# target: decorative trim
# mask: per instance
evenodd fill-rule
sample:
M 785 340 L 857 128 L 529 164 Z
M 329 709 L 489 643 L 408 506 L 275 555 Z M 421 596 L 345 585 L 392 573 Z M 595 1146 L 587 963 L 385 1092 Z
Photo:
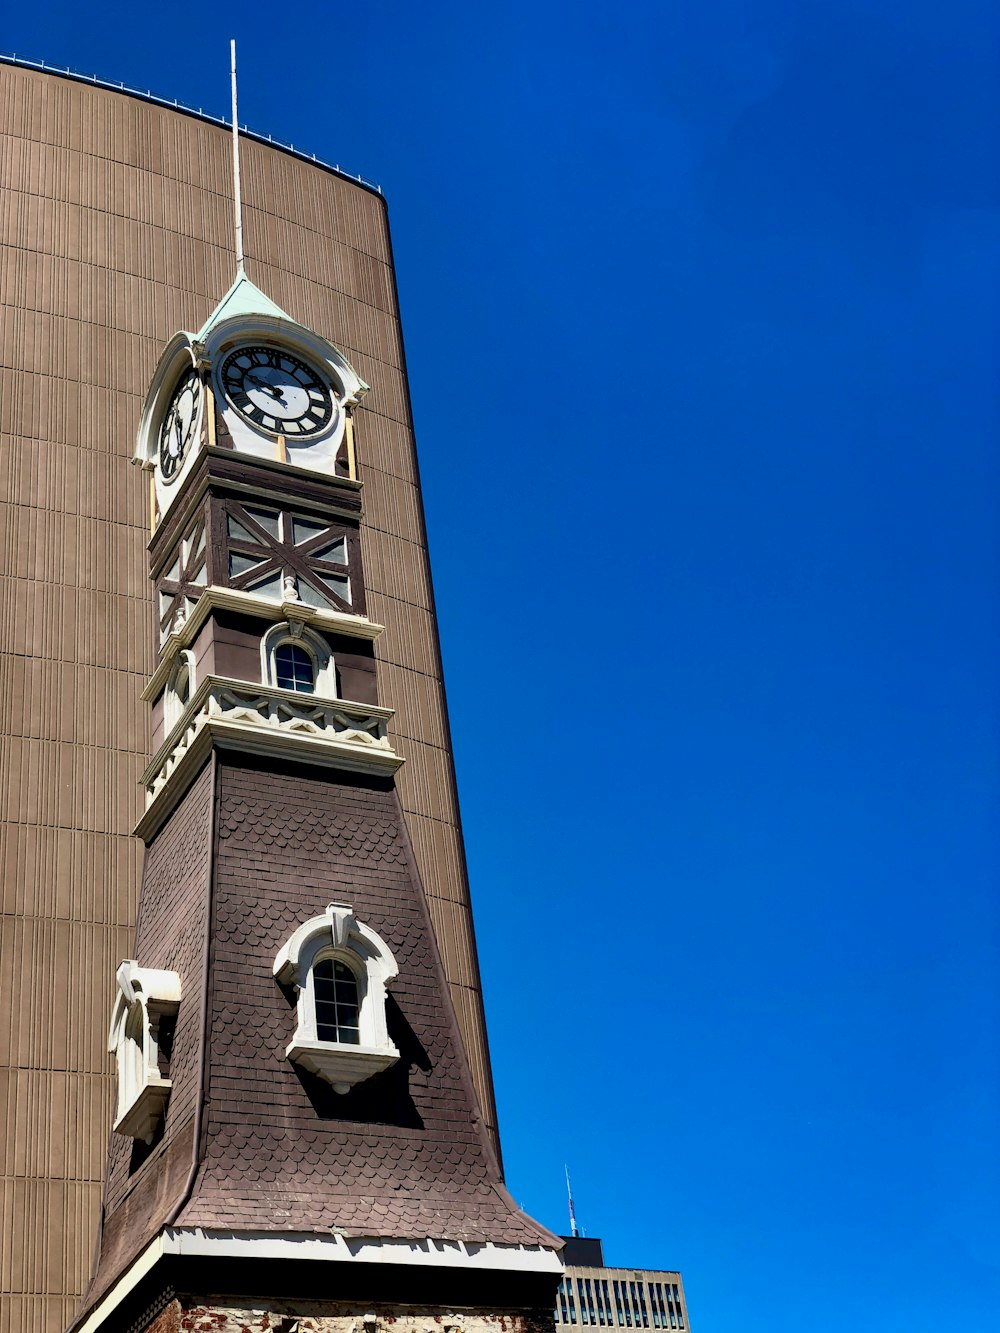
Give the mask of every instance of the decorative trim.
M 182 716 L 187 700 L 181 700 L 178 695 L 178 684 L 184 672 L 187 671 L 187 699 L 189 700 L 196 687 L 196 664 L 193 652 L 189 649 L 180 649 L 172 661 L 172 665 L 165 685 L 163 715 L 164 734 L 169 734 Z
M 164 1255 L 167 1235 L 161 1232 L 139 1255 L 85 1320 L 82 1324 L 69 1326 L 77 1329 L 77 1333 L 96 1333 L 110 1316 L 154 1268 Z
M 151 554 L 151 577 L 158 577 L 169 555 L 171 535 L 179 526 L 186 529 L 212 487 L 229 496 L 248 496 L 253 503 L 280 504 L 292 507 L 302 506 L 306 511 L 321 509 L 324 515 L 330 514 L 355 523 L 364 518 L 361 497 L 363 482 L 345 477 L 278 463 L 274 460 L 237 453 L 230 447 L 217 444 L 203 446 L 197 455 L 192 477 L 182 483 L 183 503 L 177 504 L 156 528 L 146 548 Z M 302 485 L 309 489 L 309 496 L 301 492 Z
M 163 1235 L 163 1252 L 189 1256 L 248 1257 L 350 1262 L 560 1274 L 564 1267 L 557 1251 L 540 1246 L 520 1246 L 420 1238 L 410 1240 L 381 1238 L 370 1236 L 321 1235 L 308 1233 L 240 1232 L 195 1228 L 168 1228 Z
M 156 1236 L 77 1329 L 75 1333 L 94 1333 L 106 1326 L 111 1315 L 160 1261 L 168 1256 L 273 1260 L 304 1260 L 322 1263 L 387 1264 L 416 1267 L 559 1275 L 565 1270 L 558 1251 L 539 1246 L 512 1246 L 490 1242 L 476 1243 L 419 1238 L 411 1240 L 289 1232 L 280 1234 L 258 1231 L 235 1232 L 212 1229 L 167 1227 Z
M 305 625 L 302 619 L 297 615 L 291 615 L 286 622 L 280 622 L 271 627 L 262 637 L 260 647 L 262 680 L 273 686 L 277 684 L 276 651 L 284 644 L 289 643 L 301 647 L 313 661 L 313 692 L 309 695 L 302 693 L 299 698 L 337 699 L 336 663 L 327 643 L 323 638 Z
M 209 675 L 199 685 L 176 726 L 140 778 L 146 792 L 147 808 L 133 832 L 147 841 L 172 811 L 214 744 L 226 748 L 348 770 L 385 775 L 393 775 L 405 760 L 394 752 L 387 735 L 387 724 L 395 710 L 341 700 L 329 699 L 223 677 Z
M 161 662 L 144 688 L 141 697 L 148 702 L 155 699 L 165 686 L 172 667 L 172 659 L 177 649 L 190 648 L 199 631 L 211 613 L 217 608 L 232 611 L 278 623 L 294 621 L 317 630 L 373 641 L 384 632 L 384 627 L 364 617 L 328 609 L 311 607 L 297 600 L 274 601 L 255 594 L 213 585 L 205 589 L 181 625 L 171 631 L 161 646 Z
M 286 1049 L 286 1057 L 330 1084 L 337 1094 L 346 1094 L 354 1086 L 391 1066 L 399 1059 L 399 1052 L 394 1046 L 388 1051 L 362 1046 L 355 1046 L 295 1038 Z
M 386 991 L 399 972 L 391 950 L 373 929 L 357 921 L 350 904 L 330 903 L 325 912 L 300 925 L 279 952 L 272 969 L 278 983 L 296 987 L 298 992 L 296 1033 L 286 1050 L 287 1057 L 330 1083 L 336 1093 L 345 1094 L 358 1083 L 387 1068 L 399 1058 L 399 1051 L 388 1035 L 385 1014 Z M 330 958 L 342 962 L 354 976 L 357 985 L 359 1010 L 358 1025 L 359 1044 L 351 1044 L 319 1039 L 315 995 L 314 965 Z
M 124 960 L 116 971 L 117 992 L 108 1038 L 108 1049 L 117 1058 L 117 1106 L 113 1132 L 150 1143 L 163 1115 L 172 1084 L 170 1079 L 161 1075 L 159 1068 L 158 1036 L 161 1018 L 176 1014 L 181 998 L 181 980 L 176 972 L 140 967 L 134 960 Z

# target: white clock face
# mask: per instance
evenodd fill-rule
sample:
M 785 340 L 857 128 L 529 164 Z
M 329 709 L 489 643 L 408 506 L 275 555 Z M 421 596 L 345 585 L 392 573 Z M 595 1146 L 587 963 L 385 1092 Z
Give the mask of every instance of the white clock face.
M 193 368 L 186 371 L 178 383 L 159 433 L 159 462 L 160 474 L 164 482 L 169 483 L 175 480 L 181 469 L 198 424 L 202 390 L 201 380 Z
M 304 437 L 325 433 L 334 422 L 338 407 L 336 393 L 325 376 L 317 369 L 284 350 L 266 346 L 244 346 L 230 353 L 222 363 L 220 379 L 226 397 L 235 410 L 257 429 L 268 434 Z

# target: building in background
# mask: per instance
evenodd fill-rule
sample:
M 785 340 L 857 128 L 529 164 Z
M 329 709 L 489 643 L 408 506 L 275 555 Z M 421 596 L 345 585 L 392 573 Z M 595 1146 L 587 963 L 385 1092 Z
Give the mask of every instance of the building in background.
M 559 1286 L 555 1314 L 556 1326 L 644 1329 L 689 1329 L 681 1274 L 676 1271 L 605 1267 L 601 1239 L 571 1236 L 563 1238 L 565 1272 Z
M 135 1004 L 161 1026 L 160 1057 L 170 1056 L 172 1024 L 180 1057 L 183 1006 L 208 1005 L 200 983 L 181 976 L 187 966 L 134 957 L 133 935 L 144 842 L 132 834 L 145 808 L 140 780 L 155 749 L 199 687 L 171 662 L 172 715 L 151 717 L 144 690 L 163 696 L 161 628 L 181 649 L 197 550 L 177 548 L 183 569 L 160 568 L 155 610 L 147 577 L 151 519 L 147 477 L 129 465 L 137 423 L 162 351 L 176 330 L 203 327 L 233 280 L 230 134 L 217 122 L 118 89 L 7 61 L 0 63 L 0 310 L 0 501 L 4 518 L 2 633 L 0 637 L 2 885 L 0 951 L 7 979 L 0 1016 L 0 1086 L 5 1124 L 0 1173 L 0 1333 L 54 1333 L 70 1322 L 91 1274 L 110 1125 L 135 1131 L 117 1203 L 127 1203 L 164 1150 L 155 1099 L 156 1079 L 181 1081 L 182 1071 L 138 1071 L 149 1096 L 116 1109 L 107 1042 L 112 1003 L 120 1004 L 111 1037 L 127 1050 Z M 455 1017 L 456 1078 L 468 1084 L 460 1115 L 476 1103 L 495 1147 L 496 1125 L 385 204 L 376 189 L 294 153 L 244 135 L 245 245 L 248 272 L 282 315 L 338 349 L 359 383 L 372 386 L 353 420 L 352 461 L 328 460 L 363 508 L 286 495 L 287 522 L 345 519 L 363 576 L 365 617 L 385 631 L 359 644 L 345 676 L 392 706 L 391 747 L 405 763 L 394 778 L 403 821 L 385 844 L 408 864 L 408 893 L 428 914 L 433 934 L 420 936 L 424 962 L 439 958 L 445 985 L 433 1003 Z M 336 586 L 345 562 L 332 558 L 296 580 L 299 602 Z M 164 1192 L 188 1190 L 200 1160 L 190 1152 L 160 1178 Z M 223 584 L 255 553 L 214 547 Z M 478 1136 L 477 1159 L 497 1190 L 499 1164 Z M 258 660 L 270 663 L 283 644 L 258 644 Z M 116 1223 L 124 1248 L 135 1236 L 124 1213 Z M 287 976 L 268 984 L 295 988 L 290 935 Z M 176 594 L 181 604 L 166 622 L 162 599 Z M 249 548 L 268 534 L 251 517 Z M 257 496 L 258 509 L 274 508 L 275 495 Z M 241 485 L 205 476 L 205 487 Z M 211 448 L 224 448 L 224 420 Z

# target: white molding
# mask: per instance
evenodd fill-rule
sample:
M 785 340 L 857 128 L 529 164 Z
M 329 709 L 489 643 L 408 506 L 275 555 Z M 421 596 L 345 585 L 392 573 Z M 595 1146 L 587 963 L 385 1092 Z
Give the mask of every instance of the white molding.
M 163 711 L 163 720 L 164 734 L 168 735 L 180 719 L 186 706 L 177 696 L 178 680 L 185 669 L 188 675 L 188 702 L 196 690 L 196 664 L 193 652 L 189 649 L 181 648 L 171 659 L 172 665 L 164 688 Z
M 384 627 L 363 616 L 308 606 L 300 601 L 283 600 L 277 601 L 239 590 L 212 585 L 203 591 L 181 626 L 171 631 L 161 646 L 161 662 L 144 687 L 141 697 L 147 701 L 154 699 L 165 686 L 172 667 L 172 658 L 178 649 L 190 648 L 212 610 L 224 609 L 275 622 L 295 621 L 320 631 L 374 641 L 384 632 Z
M 277 686 L 277 673 L 275 655 L 279 647 L 287 643 L 304 649 L 313 661 L 313 686 L 312 697 L 327 699 L 337 699 L 336 665 L 335 659 L 326 641 L 306 625 L 299 615 L 292 613 L 286 621 L 276 623 L 260 639 L 261 680 L 272 686 Z M 302 698 L 310 697 L 303 693 Z
M 390 949 L 374 930 L 358 921 L 348 903 L 330 903 L 325 912 L 300 925 L 279 951 L 272 970 L 279 983 L 297 987 L 297 1029 L 286 1051 L 287 1058 L 325 1079 L 339 1094 L 395 1063 L 400 1053 L 389 1037 L 385 1017 L 386 992 L 398 974 L 398 966 Z M 345 963 L 356 979 L 359 1005 L 359 1044 L 322 1041 L 318 1036 L 315 1003 L 315 965 L 329 958 Z
M 394 774 L 405 760 L 393 751 L 386 728 L 395 710 L 343 700 L 328 699 L 209 674 L 200 683 L 180 719 L 140 778 L 146 790 L 147 809 L 132 832 L 147 841 L 163 823 L 200 769 L 213 745 L 253 753 L 352 771 L 385 775 Z
M 172 1083 L 160 1074 L 158 1064 L 158 1027 L 162 1017 L 176 1013 L 182 996 L 180 977 L 175 972 L 141 967 L 135 961 L 126 959 L 116 971 L 117 992 L 108 1037 L 108 1050 L 117 1056 L 117 1104 L 113 1132 L 150 1143 L 164 1111 Z
M 164 1254 L 169 1233 L 161 1232 L 138 1256 L 76 1331 L 76 1333 L 95 1333 L 104 1326 L 111 1315 L 156 1265 Z
M 329 1083 L 337 1094 L 346 1094 L 354 1086 L 391 1066 L 399 1059 L 399 1051 L 393 1046 L 392 1051 L 373 1048 L 295 1038 L 286 1049 L 286 1057 Z
M 542 1246 L 512 1246 L 496 1244 L 449 1241 L 424 1238 L 410 1240 L 336 1234 L 324 1235 L 295 1232 L 278 1233 L 259 1231 L 234 1232 L 215 1229 L 169 1227 L 160 1232 L 142 1252 L 75 1333 L 96 1333 L 108 1324 L 116 1309 L 164 1256 L 280 1260 L 302 1260 L 323 1263 L 387 1264 L 425 1268 L 463 1269 L 472 1271 L 546 1274 L 559 1275 L 565 1270 L 559 1252 Z
M 182 331 L 175 334 L 167 343 L 159 359 L 143 405 L 132 461 L 153 473 L 157 508 L 162 519 L 171 508 L 203 445 L 204 425 L 208 402 L 198 346 L 188 333 Z M 186 454 L 176 474 L 168 481 L 162 476 L 158 461 L 159 435 L 173 393 L 184 369 L 194 369 L 199 375 L 200 389 L 198 406 L 191 439 Z
M 199 367 L 193 335 L 180 330 L 170 338 L 160 355 L 141 410 L 132 462 L 140 464 L 145 470 L 156 470 L 159 439 L 159 428 L 172 392 L 182 369 Z M 189 450 L 189 456 L 175 479 L 168 484 L 176 492 L 182 474 L 186 472 L 191 459 L 198 451 L 196 440 Z
M 526 1273 L 563 1273 L 564 1266 L 557 1251 L 541 1246 L 519 1246 L 419 1238 L 410 1240 L 336 1234 L 282 1233 L 259 1231 L 238 1232 L 196 1228 L 167 1228 L 163 1234 L 163 1252 L 188 1256 L 275 1259 L 303 1259 L 327 1262 L 372 1263 Z

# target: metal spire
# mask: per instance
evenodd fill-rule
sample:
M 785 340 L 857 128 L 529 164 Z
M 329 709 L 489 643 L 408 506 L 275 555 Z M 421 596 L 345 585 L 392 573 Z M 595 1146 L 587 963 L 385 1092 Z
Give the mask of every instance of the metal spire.
M 235 226 L 235 246 L 238 276 L 244 272 L 243 229 L 239 149 L 239 139 L 237 101 L 236 41 L 232 38 L 231 43 L 232 132 Z
M 572 1237 L 577 1238 L 579 1234 L 576 1218 L 569 1174 L 567 1165 L 565 1168 L 570 1224 Z

